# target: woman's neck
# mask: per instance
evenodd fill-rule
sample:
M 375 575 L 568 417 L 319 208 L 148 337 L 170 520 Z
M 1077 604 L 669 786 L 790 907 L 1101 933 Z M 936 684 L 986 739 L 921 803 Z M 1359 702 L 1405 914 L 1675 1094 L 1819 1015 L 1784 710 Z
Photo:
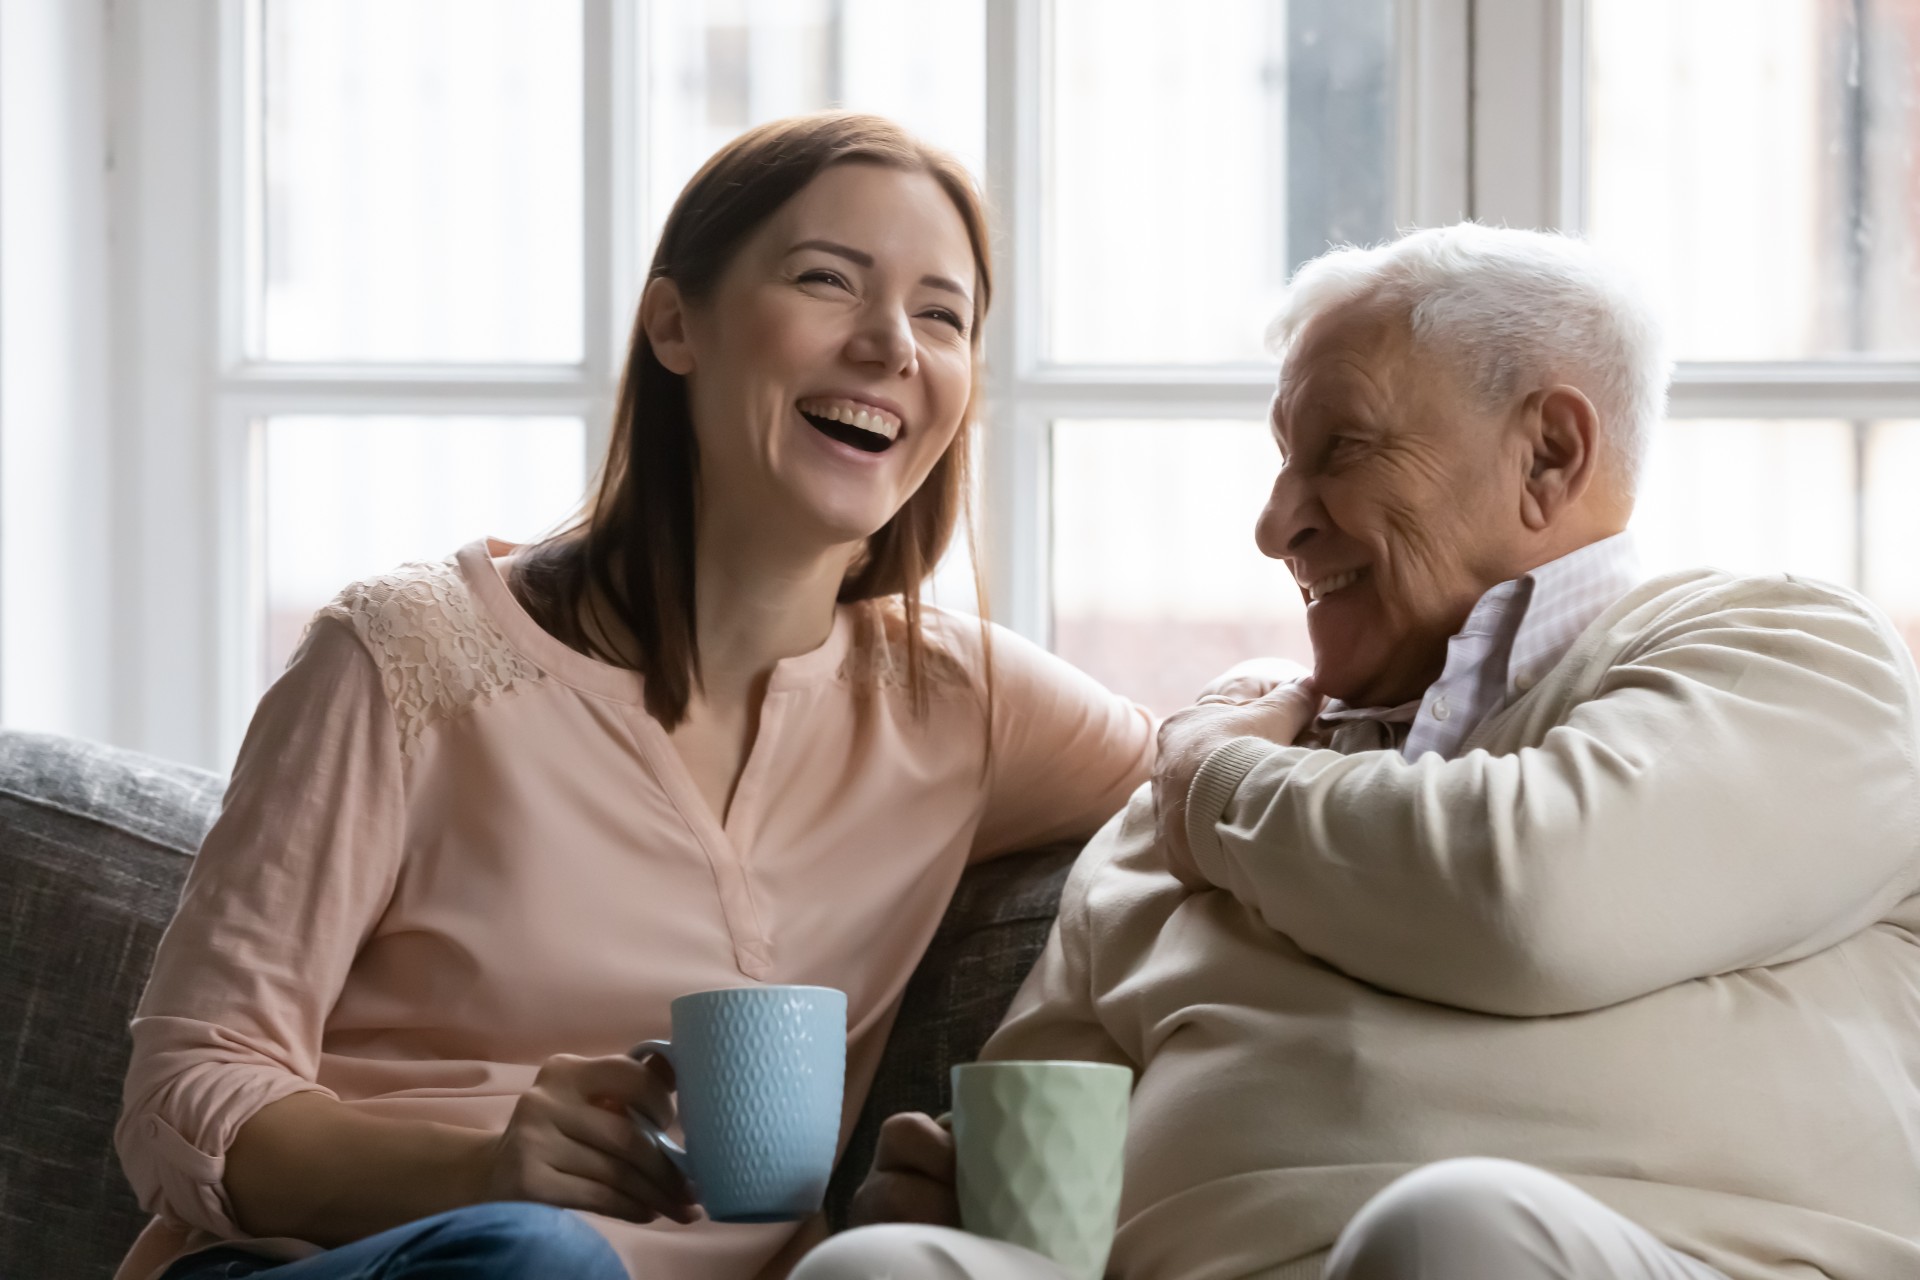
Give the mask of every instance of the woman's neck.
M 696 547 L 696 620 L 702 686 L 696 696 L 709 703 L 729 704 L 751 696 L 780 660 L 816 650 L 831 633 L 839 588 L 857 546 L 801 548 L 766 537 L 731 536 L 703 528 Z

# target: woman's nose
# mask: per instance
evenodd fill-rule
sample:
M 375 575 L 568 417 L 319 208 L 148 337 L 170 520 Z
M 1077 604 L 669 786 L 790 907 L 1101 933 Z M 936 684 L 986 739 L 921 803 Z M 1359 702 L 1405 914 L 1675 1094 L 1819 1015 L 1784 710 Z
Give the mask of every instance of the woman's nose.
M 857 363 L 878 366 L 892 376 L 911 376 L 917 366 L 917 346 L 909 318 L 904 309 L 877 303 L 864 309 L 858 326 L 849 343 L 848 356 Z

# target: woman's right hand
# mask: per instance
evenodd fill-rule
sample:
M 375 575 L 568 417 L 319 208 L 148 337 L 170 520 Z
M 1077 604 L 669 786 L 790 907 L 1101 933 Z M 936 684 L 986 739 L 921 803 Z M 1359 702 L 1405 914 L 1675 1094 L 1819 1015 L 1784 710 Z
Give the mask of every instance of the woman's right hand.
M 532 1087 L 521 1096 L 504 1131 L 489 1150 L 482 1194 L 487 1201 L 531 1201 L 644 1223 L 663 1216 L 682 1223 L 692 1222 L 698 1214 L 689 1182 L 661 1149 L 658 1138 L 674 1120 L 671 1067 L 658 1056 L 641 1063 L 623 1055 L 588 1058 L 557 1054 L 542 1065 Z

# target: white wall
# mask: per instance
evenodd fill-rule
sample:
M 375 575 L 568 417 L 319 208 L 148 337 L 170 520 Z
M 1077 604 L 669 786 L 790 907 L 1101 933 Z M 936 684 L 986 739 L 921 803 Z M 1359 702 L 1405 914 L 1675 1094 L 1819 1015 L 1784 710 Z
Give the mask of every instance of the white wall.
M 113 738 L 111 669 L 113 490 L 111 475 L 109 151 L 106 79 L 107 7 L 103 0 L 0 0 L 0 656 L 0 724 L 103 738 Z

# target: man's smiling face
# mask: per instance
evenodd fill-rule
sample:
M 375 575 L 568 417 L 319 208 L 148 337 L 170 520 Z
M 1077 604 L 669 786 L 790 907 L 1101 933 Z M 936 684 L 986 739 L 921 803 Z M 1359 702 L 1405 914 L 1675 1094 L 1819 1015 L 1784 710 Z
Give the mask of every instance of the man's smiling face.
M 1419 697 L 1444 668 L 1447 645 L 1481 595 L 1527 568 L 1521 509 L 1529 452 L 1504 415 L 1488 410 L 1446 364 L 1415 344 L 1404 309 L 1363 301 L 1333 308 L 1310 322 L 1287 351 L 1272 411 L 1272 427 L 1283 463 L 1255 533 L 1263 554 L 1286 561 L 1307 600 L 1316 684 L 1322 693 L 1356 706 L 1393 706 Z

